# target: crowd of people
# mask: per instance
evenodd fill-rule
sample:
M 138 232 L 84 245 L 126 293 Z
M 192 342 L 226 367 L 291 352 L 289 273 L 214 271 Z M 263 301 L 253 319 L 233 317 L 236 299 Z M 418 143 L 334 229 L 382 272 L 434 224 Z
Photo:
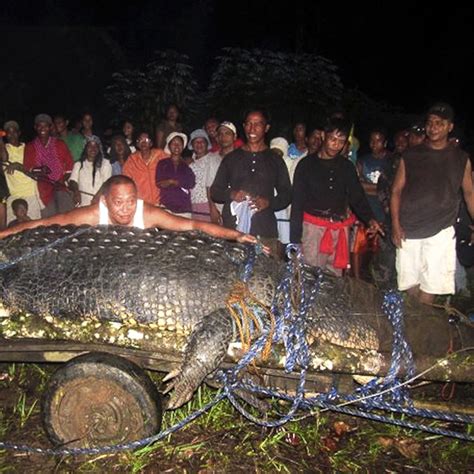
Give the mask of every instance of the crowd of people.
M 474 195 L 470 158 L 450 136 L 454 125 L 454 112 L 448 104 L 438 103 L 429 109 L 424 120 L 391 136 L 382 128 L 372 128 L 368 138 L 369 153 L 360 155 L 359 141 L 354 135 L 354 127 L 341 112 L 332 114 L 322 125 L 312 128 L 301 122 L 294 125 L 292 137 L 275 137 L 268 144 L 267 135 L 272 124 L 266 111 L 258 108 L 247 111 L 243 120 L 244 137 L 239 137 L 235 123 L 210 116 L 202 126 L 186 134 L 180 121 L 179 109 L 172 104 L 154 133 L 136 129 L 130 120 L 124 121 L 118 134 L 101 138 L 95 134 L 92 114 L 84 114 L 80 123 L 70 129 L 68 119 L 62 115 L 38 114 L 34 120 L 35 139 L 22 144 L 20 125 L 14 120 L 5 122 L 0 143 L 0 157 L 2 161 L 0 220 L 0 237 L 42 224 L 115 224 L 183 230 L 198 229 L 215 236 L 255 243 L 257 237 L 275 258 L 284 258 L 284 248 L 289 243 L 299 244 L 306 262 L 336 276 L 351 274 L 359 279 L 383 252 L 393 250 L 392 264 L 400 290 L 406 290 L 425 303 L 431 303 L 436 295 L 454 293 L 456 267 L 473 265 L 472 222 L 474 218 Z M 456 252 L 455 226 L 460 217 L 466 230 Z

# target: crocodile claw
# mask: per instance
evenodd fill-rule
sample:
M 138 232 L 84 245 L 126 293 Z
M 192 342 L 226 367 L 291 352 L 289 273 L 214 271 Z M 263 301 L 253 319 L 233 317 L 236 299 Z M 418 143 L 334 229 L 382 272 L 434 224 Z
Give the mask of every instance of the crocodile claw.
M 180 374 L 180 369 L 174 369 L 165 376 L 162 380 L 162 382 L 166 382 L 174 378 Z M 167 389 L 166 389 L 165 393 L 169 390 Z
M 202 381 L 192 381 L 185 377 L 180 370 L 176 370 L 169 374 L 169 379 L 174 378 L 172 382 L 168 384 L 166 388 L 163 392 L 165 394 L 172 392 L 168 401 L 166 404 L 166 409 L 170 410 L 179 408 L 186 403 L 192 398 L 194 392 Z

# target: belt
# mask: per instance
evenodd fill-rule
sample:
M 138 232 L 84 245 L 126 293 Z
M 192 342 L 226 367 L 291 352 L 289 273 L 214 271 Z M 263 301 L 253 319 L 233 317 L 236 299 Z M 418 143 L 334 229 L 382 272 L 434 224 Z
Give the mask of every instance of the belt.
M 312 210 L 311 213 L 305 213 L 305 214 L 310 216 L 314 216 L 318 218 L 323 219 L 330 222 L 342 222 L 346 220 L 351 217 L 351 214 L 347 214 L 342 216 L 324 211 L 316 211 Z
M 312 224 L 320 226 L 328 227 L 334 230 L 341 229 L 339 228 L 350 226 L 356 221 L 355 215 L 351 214 L 348 217 L 340 218 L 337 220 L 331 219 L 327 217 L 321 217 L 311 214 L 304 212 L 303 215 L 303 220 Z
M 349 249 L 345 229 L 353 224 L 356 220 L 354 215 L 351 215 L 344 220 L 337 222 L 332 222 L 328 219 L 324 219 L 304 212 L 303 217 L 303 221 L 307 222 L 314 225 L 326 228 L 320 243 L 318 251 L 325 254 L 335 254 L 333 267 L 343 269 L 348 268 L 349 262 Z M 331 231 L 338 231 L 337 243 L 334 245 Z

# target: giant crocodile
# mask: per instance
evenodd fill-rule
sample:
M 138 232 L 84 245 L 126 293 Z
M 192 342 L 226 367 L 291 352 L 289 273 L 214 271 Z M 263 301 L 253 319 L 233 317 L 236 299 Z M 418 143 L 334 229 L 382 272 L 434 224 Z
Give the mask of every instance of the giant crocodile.
M 0 298 L 9 315 L 0 320 L 0 339 L 33 338 L 104 342 L 116 345 L 164 351 L 181 357 L 180 367 L 173 374 L 171 398 L 167 407 L 174 408 L 186 402 L 205 378 L 214 372 L 224 359 L 235 360 L 242 355 L 234 321 L 226 305 L 230 293 L 241 276 L 248 249 L 245 245 L 216 239 L 199 233 L 172 233 L 155 229 L 141 230 L 123 227 L 67 227 L 51 226 L 24 231 L 0 241 Z M 371 285 L 348 278 L 334 278 L 323 274 L 318 295 L 308 314 L 306 337 L 310 345 L 310 370 L 369 375 L 384 375 L 389 365 L 393 331 L 381 309 L 382 295 Z M 474 326 L 467 321 L 451 322 L 443 312 L 408 301 L 406 308 L 406 337 L 413 350 L 418 369 L 422 369 L 446 354 L 448 348 L 458 348 L 474 344 Z M 265 306 L 270 306 L 284 266 L 275 259 L 263 255 L 258 257 L 248 284 L 251 294 Z M 427 375 L 427 379 L 474 381 L 474 371 L 468 359 L 461 357 L 442 367 L 438 367 Z M 282 369 L 285 359 L 284 350 L 276 343 L 265 365 Z M 302 271 L 307 285 L 315 284 L 317 270 L 303 265 Z

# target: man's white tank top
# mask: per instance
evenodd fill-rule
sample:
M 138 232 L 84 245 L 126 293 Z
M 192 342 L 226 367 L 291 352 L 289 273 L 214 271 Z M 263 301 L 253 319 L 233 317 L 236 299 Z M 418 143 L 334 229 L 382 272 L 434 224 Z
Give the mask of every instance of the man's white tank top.
M 144 221 L 144 214 L 143 210 L 144 210 L 143 200 L 139 199 L 138 198 L 135 214 L 133 218 L 132 226 L 137 228 L 144 229 L 145 228 Z M 99 204 L 99 225 L 109 225 L 109 215 L 107 206 L 100 199 Z

